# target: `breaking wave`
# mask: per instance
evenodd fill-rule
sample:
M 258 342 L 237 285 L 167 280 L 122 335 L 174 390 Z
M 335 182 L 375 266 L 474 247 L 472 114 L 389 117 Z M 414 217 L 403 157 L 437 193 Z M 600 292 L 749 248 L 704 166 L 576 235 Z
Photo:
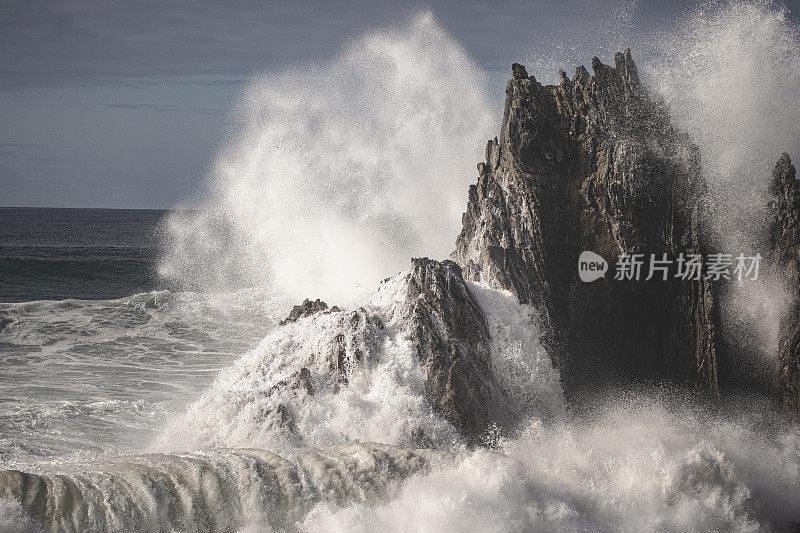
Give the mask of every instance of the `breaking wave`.
M 396 28 L 375 32 L 357 39 L 328 63 L 304 65 L 260 77 L 248 86 L 233 119 L 236 125 L 213 165 L 201 203 L 202 210 L 176 213 L 167 222 L 164 237 L 167 249 L 159 267 L 160 274 L 181 284 L 203 288 L 266 284 L 299 299 L 310 295 L 340 302 L 373 289 L 386 275 L 404 270 L 410 257 L 425 256 L 444 258 L 450 253 L 482 147 L 495 129 L 482 71 L 427 12 Z
M 271 449 L 290 449 L 302 446 L 324 446 L 346 441 L 384 442 L 406 447 L 424 446 L 456 450 L 464 444 L 455 427 L 434 411 L 425 394 L 426 370 L 409 338 L 412 325 L 406 311 L 406 273 L 389 280 L 359 309 L 321 313 L 281 326 L 233 365 L 221 372 L 214 384 L 183 414 L 168 425 L 159 445 L 165 449 L 201 449 L 209 447 L 267 447 Z M 538 316 L 531 307 L 518 304 L 512 294 L 470 283 L 487 317 L 492 335 L 491 363 L 506 396 L 512 399 L 517 417 L 532 416 L 552 418 L 566 413 L 559 375 L 540 343 Z M 345 372 L 331 371 L 344 366 Z
M 442 531 L 737 531 L 790 530 L 800 519 L 798 464 L 800 460 L 798 433 L 770 430 L 779 421 L 748 411 L 747 416 L 715 416 L 679 407 L 681 398 L 670 408 L 664 407 L 664 398 L 640 399 L 601 402 L 591 415 L 557 424 L 531 423 L 521 435 L 500 443 L 496 451 L 483 450 L 462 454 L 457 462 L 410 479 L 387 502 L 376 505 L 355 502 L 345 506 L 327 502 L 318 503 L 303 521 L 303 531 Z
M 452 425 L 433 410 L 425 396 L 423 369 L 410 344 L 402 307 L 403 273 L 389 279 L 357 304 L 276 325 L 286 307 L 267 298 L 275 292 L 348 304 L 417 255 L 445 256 L 451 248 L 482 146 L 495 131 L 481 71 L 427 13 L 400 26 L 358 38 L 333 60 L 262 76 L 248 88 L 236 113 L 234 131 L 215 162 L 198 211 L 178 211 L 166 222 L 160 274 L 199 293 L 152 293 L 110 302 L 29 302 L 3 307 L 12 317 L 10 342 L 44 345 L 34 362 L 67 355 L 80 371 L 90 371 L 98 353 L 118 356 L 119 383 L 130 381 L 131 367 L 152 365 L 155 352 L 230 356 L 245 352 L 176 415 L 151 411 L 145 422 L 167 419 L 152 442 L 132 445 L 147 454 L 110 458 L 99 452 L 83 461 L 22 461 L 26 474 L 10 468 L 0 473 L 0 528 L 37 531 L 44 525 L 69 530 L 288 531 L 748 531 L 797 528 L 800 519 L 800 432 L 783 424 L 769 406 L 747 397 L 722 406 L 697 405 L 674 391 L 611 393 L 584 412 L 571 412 L 564 400 L 558 373 L 540 342 L 536 311 L 504 292 L 469 284 L 487 318 L 492 337 L 491 363 L 519 423 L 514 429 L 486 435 L 487 450 L 469 448 Z M 643 68 L 652 87 L 665 98 L 676 120 L 699 143 L 717 212 L 717 231 L 725 246 L 761 246 L 765 237 L 753 231 L 766 212 L 765 180 L 780 151 L 798 149 L 800 66 L 797 29 L 783 13 L 761 2 L 712 5 L 691 13 L 680 26 L 673 42 L 655 35 L 664 45 L 662 58 Z M 162 343 L 137 360 L 124 356 L 155 339 Z M 780 306 L 763 295 L 754 295 L 742 307 Z M 8 422 L 24 437 L 37 428 L 27 420 Z M 101 413 L 130 409 L 131 403 L 93 406 Z M 241 289 L 267 283 L 269 291 Z M 96 345 L 79 340 L 99 336 Z M 343 372 L 331 373 L 334 360 Z

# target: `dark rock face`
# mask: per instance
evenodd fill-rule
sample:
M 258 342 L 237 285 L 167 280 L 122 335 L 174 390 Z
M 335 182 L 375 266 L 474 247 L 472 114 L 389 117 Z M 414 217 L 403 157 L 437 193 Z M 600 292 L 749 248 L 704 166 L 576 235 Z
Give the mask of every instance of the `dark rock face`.
M 771 259 L 789 288 L 794 291 L 794 302 L 787 311 L 781 323 L 781 335 L 779 343 L 779 376 L 783 405 L 790 414 L 796 418 L 800 415 L 800 255 L 800 184 L 796 176 L 796 169 L 792 164 L 788 154 L 783 154 L 773 172 L 772 192 L 775 196 L 773 220 L 771 226 Z
M 504 399 L 491 370 L 490 337 L 485 315 L 464 281 L 461 268 L 452 261 L 439 262 L 424 258 L 412 260 L 412 269 L 408 275 L 409 318 L 411 325 L 411 334 L 419 358 L 427 370 L 426 393 L 433 407 L 448 420 L 471 442 L 476 442 L 493 423 L 503 423 L 503 413 L 508 413 Z
M 514 65 L 507 87 L 502 133 L 487 144 L 485 163 L 478 164 L 478 184 L 470 187 L 468 204 L 453 258 L 464 268 L 465 277 L 513 292 L 521 302 L 535 304 L 545 313 L 550 335 L 546 342 L 558 361 L 567 394 L 612 382 L 650 380 L 690 384 L 715 396 L 718 392 L 714 299 L 710 282 L 677 280 L 671 271 L 669 281 L 614 281 L 616 258 L 623 253 L 645 253 L 644 280 L 650 255 L 702 254 L 706 248 L 701 238 L 700 202 L 704 189 L 697 148 L 671 125 L 664 107 L 651 99 L 639 81 L 637 70 L 629 52 L 616 54 L 614 67 L 593 59 L 594 76 L 581 66 L 571 80 L 562 72 L 559 86 L 542 86 L 519 65 Z M 610 264 L 606 277 L 591 283 L 579 281 L 577 268 L 578 256 L 586 249 L 602 255 Z

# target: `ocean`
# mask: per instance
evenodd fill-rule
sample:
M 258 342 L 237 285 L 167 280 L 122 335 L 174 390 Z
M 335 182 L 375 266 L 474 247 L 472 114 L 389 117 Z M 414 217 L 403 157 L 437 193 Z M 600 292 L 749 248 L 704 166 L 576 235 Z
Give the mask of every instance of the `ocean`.
M 800 431 L 765 397 L 731 396 L 714 403 L 666 386 L 607 390 L 586 404 L 571 405 L 565 400 L 560 373 L 545 348 L 540 313 L 508 292 L 475 282 L 464 282 L 487 320 L 486 362 L 515 422 L 506 430 L 492 428 L 475 447 L 430 400 L 426 368 L 412 339 L 419 326 L 409 313 L 411 257 L 448 258 L 486 141 L 500 130 L 482 67 L 427 11 L 395 25 L 351 40 L 341 52 L 312 66 L 296 66 L 252 80 L 236 110 L 234 122 L 189 210 L 0 209 L 0 531 L 168 531 L 173 532 L 340 531 L 518 532 L 527 531 L 791 531 L 800 525 Z M 723 3 L 688 12 L 671 36 L 653 34 L 642 43 L 641 78 L 698 146 L 713 202 L 729 209 L 713 213 L 712 231 L 747 251 L 766 210 L 771 168 L 781 152 L 800 150 L 800 32 L 787 14 L 760 1 Z M 764 315 L 774 292 L 740 291 L 721 312 Z M 321 298 L 337 308 L 281 323 L 303 298 Z M 777 369 L 775 359 L 756 362 Z
M 157 227 L 166 212 L 157 210 L 56 209 L 43 208 L 0 208 L 0 302 L 77 299 L 92 300 L 112 299 L 155 290 L 159 285 L 155 272 L 155 262 L 157 255 Z
M 258 304 L 247 308 L 248 299 L 232 303 L 226 295 L 171 292 L 155 276 L 158 226 L 166 212 L 147 210 L 55 209 L 0 209 L 0 313 L 12 321 L 0 331 L 0 464 L 5 468 L 21 468 L 35 464 L 134 452 L 155 435 L 164 416 L 181 408 L 212 380 L 215 372 L 257 342 L 274 323 Z

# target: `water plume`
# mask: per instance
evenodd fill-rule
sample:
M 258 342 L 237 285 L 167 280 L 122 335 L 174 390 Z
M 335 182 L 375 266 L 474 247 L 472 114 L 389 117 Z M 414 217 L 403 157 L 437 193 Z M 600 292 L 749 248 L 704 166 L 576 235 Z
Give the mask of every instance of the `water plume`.
M 711 229 L 713 242 L 723 253 L 766 256 L 769 246 L 770 195 L 771 171 L 782 152 L 798 153 L 800 148 L 800 37 L 800 28 L 789 18 L 786 10 L 769 1 L 706 2 L 681 20 L 676 31 L 651 37 L 657 58 L 644 69 L 646 80 L 669 106 L 673 119 L 687 131 L 700 148 L 703 172 L 708 182 Z M 761 279 L 737 284 L 722 303 L 723 312 L 731 327 L 748 329 L 758 336 L 763 355 L 774 367 L 780 319 L 791 299 L 784 286 L 767 270 L 763 268 Z
M 467 187 L 475 178 L 474 165 L 494 127 L 483 74 L 454 39 L 442 30 L 430 12 L 418 14 L 399 27 L 370 33 L 355 40 L 333 59 L 265 74 L 248 85 L 234 115 L 235 127 L 213 163 L 199 211 L 182 211 L 171 216 L 164 229 L 165 252 L 159 270 L 161 275 L 180 284 L 203 288 L 269 284 L 273 289 L 297 297 L 311 296 L 344 300 L 374 287 L 380 279 L 404 269 L 410 256 L 446 257 L 452 249 L 466 200 Z

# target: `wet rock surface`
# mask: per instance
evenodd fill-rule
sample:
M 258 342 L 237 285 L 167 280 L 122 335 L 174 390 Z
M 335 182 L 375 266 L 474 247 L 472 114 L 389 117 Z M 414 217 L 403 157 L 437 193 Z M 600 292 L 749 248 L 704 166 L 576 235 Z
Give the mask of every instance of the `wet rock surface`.
M 492 372 L 490 360 L 490 337 L 484 313 L 463 279 L 461 267 L 451 261 L 440 262 L 423 258 L 412 260 L 412 268 L 408 276 L 409 319 L 411 324 L 411 335 L 419 357 L 427 372 L 426 393 L 433 407 L 457 428 L 471 442 L 476 442 L 492 424 L 504 423 L 505 401 Z
M 312 301 L 307 298 L 301 304 L 293 307 L 288 317 L 280 322 L 283 325 L 289 322 L 293 322 L 302 317 L 309 316 L 319 312 L 334 312 L 340 309 L 336 306 L 329 308 L 325 302 L 318 299 Z
M 781 321 L 779 345 L 779 381 L 783 405 L 794 419 L 800 418 L 800 255 L 800 183 L 797 179 L 796 170 L 788 154 L 783 154 L 777 163 L 773 173 L 772 191 L 775 196 L 773 218 L 771 226 L 771 259 L 779 271 L 781 280 L 786 283 L 794 300 Z
M 478 302 L 467 286 L 460 266 L 449 260 L 441 262 L 425 258 L 412 259 L 411 269 L 405 274 L 402 311 L 399 323 L 407 330 L 417 357 L 425 372 L 425 394 L 433 410 L 455 426 L 468 443 L 477 443 L 491 426 L 504 424 L 510 411 L 491 368 L 490 335 L 485 315 Z M 328 352 L 316 354 L 315 358 L 326 361 L 325 379 L 334 383 L 334 391 L 348 386 L 350 374 L 376 357 L 382 333 L 385 327 L 383 318 L 362 308 L 351 311 L 340 311 L 341 332 L 330 343 L 331 348 Z M 315 388 L 311 372 L 304 368 L 278 384 L 268 394 L 277 394 L 284 390 L 301 391 L 313 396 Z M 289 409 L 269 414 L 267 418 L 291 430 L 293 425 Z M 316 307 L 318 312 L 328 308 L 307 300 L 295 309 Z M 315 314 L 298 311 L 293 322 Z M 428 438 L 422 432 L 414 438 L 421 443 L 428 442 Z
M 534 304 L 547 315 L 548 345 L 557 360 L 568 396 L 597 387 L 641 381 L 671 382 L 690 385 L 715 396 L 718 392 L 714 292 L 708 281 L 614 281 L 614 265 L 619 254 L 667 254 L 673 259 L 680 253 L 705 253 L 706 246 L 701 237 L 700 205 L 705 186 L 700 170 L 698 149 L 672 126 L 665 108 L 651 98 L 640 82 L 630 51 L 616 54 L 613 67 L 593 59 L 593 75 L 580 66 L 571 80 L 562 71 L 560 85 L 544 86 L 517 64 L 507 85 L 503 124 L 499 137 L 487 142 L 486 161 L 478 165 L 478 183 L 470 187 L 468 205 L 453 257 L 463 268 L 465 277 L 513 292 L 521 302 Z M 598 253 L 610 263 L 607 276 L 589 284 L 579 281 L 577 259 L 584 249 Z

